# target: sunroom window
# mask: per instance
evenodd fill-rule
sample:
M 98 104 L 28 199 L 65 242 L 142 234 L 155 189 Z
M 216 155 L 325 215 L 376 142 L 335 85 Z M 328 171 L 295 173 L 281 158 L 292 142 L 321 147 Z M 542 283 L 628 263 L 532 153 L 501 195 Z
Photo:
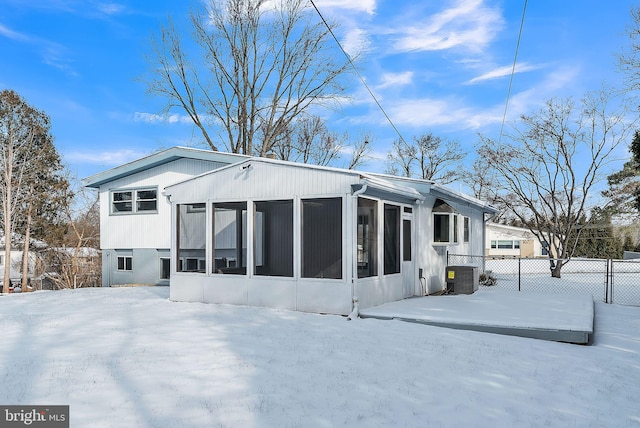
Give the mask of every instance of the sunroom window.
M 357 269 L 359 278 L 377 276 L 377 240 L 377 202 L 366 198 L 358 198 L 357 217 Z
M 178 204 L 177 221 L 177 272 L 197 272 L 204 273 L 206 266 L 205 260 L 206 248 L 206 211 L 198 208 L 204 204 Z
M 302 278 L 323 278 L 342 279 L 342 198 L 319 198 L 302 200 Z
M 228 202 L 226 203 L 217 203 L 213 204 L 213 224 L 214 246 L 213 256 L 214 258 L 214 273 L 231 274 L 235 274 L 242 275 L 246 274 L 247 234 L 247 202 Z
M 293 277 L 293 200 L 280 200 L 278 201 L 265 201 L 255 202 L 255 215 L 254 222 L 256 230 L 254 234 L 255 262 L 255 274 L 262 276 L 272 276 Z
M 386 275 L 400 272 L 400 207 L 394 205 L 384 204 L 384 274 Z

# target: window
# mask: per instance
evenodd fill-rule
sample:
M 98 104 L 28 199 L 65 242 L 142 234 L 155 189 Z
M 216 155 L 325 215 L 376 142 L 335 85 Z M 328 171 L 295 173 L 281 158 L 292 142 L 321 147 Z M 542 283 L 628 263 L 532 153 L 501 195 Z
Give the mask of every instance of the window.
M 359 278 L 377 276 L 377 235 L 377 202 L 364 198 L 358 198 L 357 217 L 357 269 Z
M 518 240 L 492 240 L 491 243 L 491 248 L 494 249 L 519 249 L 520 247 L 520 241 Z
M 227 203 L 217 203 L 213 204 L 213 234 L 214 246 L 213 257 L 214 268 L 213 273 L 228 274 L 238 274 L 242 275 L 246 274 L 247 232 L 247 202 L 229 202 Z
M 400 207 L 392 205 L 386 204 L 384 206 L 384 275 L 391 274 L 400 273 Z
M 168 258 L 160 258 L 160 279 L 170 279 L 170 259 Z
M 147 188 L 145 189 L 136 189 L 112 191 L 111 194 L 111 213 L 114 214 L 141 213 L 157 212 L 157 188 Z
M 470 242 L 470 218 L 468 217 L 464 217 L 463 222 L 463 242 L 466 243 Z
M 458 243 L 458 215 L 453 215 L 453 241 L 454 243 Z
M 403 222 L 403 261 L 411 261 L 412 257 L 411 253 L 412 243 L 411 239 L 412 237 L 411 224 L 411 220 L 404 219 Z
M 254 235 L 254 243 L 256 256 L 255 261 L 255 275 L 293 277 L 293 200 L 283 200 L 281 201 L 267 201 L 255 202 L 255 208 L 256 214 L 254 220 L 256 227 L 256 231 Z
M 117 259 L 117 270 L 120 271 L 132 271 L 132 256 L 118 256 Z
M 112 192 L 112 212 L 115 213 L 132 212 L 133 207 L 132 200 L 133 196 L 133 191 L 121 191 L 117 192 Z
M 342 198 L 323 198 L 302 200 L 302 278 L 325 278 L 342 279 Z
M 434 242 L 443 243 L 447 243 L 450 241 L 449 236 L 450 236 L 449 225 L 449 214 L 444 214 L 434 213 Z
M 206 270 L 205 255 L 206 251 L 206 214 L 205 210 L 193 209 L 201 204 L 180 204 L 177 208 L 177 249 L 176 253 L 178 258 L 177 262 L 178 272 L 197 272 L 204 273 Z
M 153 190 L 140 190 L 136 191 L 136 208 L 137 212 L 148 211 L 157 211 L 157 192 L 154 188 Z

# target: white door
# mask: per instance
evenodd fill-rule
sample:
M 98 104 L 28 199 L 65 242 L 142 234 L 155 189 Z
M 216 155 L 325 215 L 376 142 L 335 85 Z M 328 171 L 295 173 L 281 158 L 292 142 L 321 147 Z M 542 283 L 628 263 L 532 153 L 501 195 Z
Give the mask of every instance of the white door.
M 412 214 L 405 208 L 402 218 L 402 259 L 401 266 L 403 289 L 403 297 L 406 298 L 414 295 L 416 277 L 415 279 L 413 256 L 414 251 L 413 246 L 413 240 Z

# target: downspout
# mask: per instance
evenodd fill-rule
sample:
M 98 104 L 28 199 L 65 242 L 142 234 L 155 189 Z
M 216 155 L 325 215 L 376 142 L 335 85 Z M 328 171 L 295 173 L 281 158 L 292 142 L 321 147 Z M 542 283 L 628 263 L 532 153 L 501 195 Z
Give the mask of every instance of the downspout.
M 356 191 L 352 193 L 353 205 L 356 209 L 356 227 L 352 231 L 352 243 L 356 244 L 355 247 L 355 257 L 352 257 L 351 282 L 352 305 L 352 309 L 351 313 L 347 316 L 347 320 L 357 319 L 359 315 L 359 308 L 358 297 L 356 294 L 355 282 L 355 278 L 357 274 L 357 202 L 358 196 L 366 192 L 368 185 L 366 182 L 361 188 Z M 352 248 L 352 256 L 353 254 L 353 246 Z

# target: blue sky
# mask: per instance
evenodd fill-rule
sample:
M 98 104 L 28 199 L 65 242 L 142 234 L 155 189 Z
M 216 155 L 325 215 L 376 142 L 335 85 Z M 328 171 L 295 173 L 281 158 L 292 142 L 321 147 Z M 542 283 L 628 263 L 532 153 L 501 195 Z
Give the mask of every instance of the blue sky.
M 149 69 L 144 59 L 152 33 L 171 15 L 175 21 L 185 20 L 193 3 L 167 0 L 146 1 L 56 0 L 0 0 L 0 89 L 11 88 L 51 116 L 56 145 L 71 173 L 81 178 L 163 148 L 179 145 L 200 147 L 201 137 L 179 109 L 163 120 L 156 120 L 164 101 L 145 94 L 145 85 L 138 79 Z M 523 7 L 525 0 L 453 0 L 431 1 L 387 0 L 315 0 L 323 14 L 340 22 L 338 36 L 348 51 L 361 50 L 360 71 L 406 140 L 425 132 L 460 141 L 472 160 L 478 133 L 498 138 Z M 538 110 L 543 102 L 553 97 L 580 97 L 588 90 L 599 89 L 603 82 L 616 86 L 621 80 L 614 57 L 628 43 L 625 31 L 633 1 L 572 0 L 530 0 L 528 4 L 507 118 Z M 334 130 L 347 130 L 353 138 L 369 133 L 376 158 L 362 169 L 384 172 L 385 154 L 397 136 L 360 82 L 354 79 L 346 90 L 350 98 L 339 110 L 322 112 Z

